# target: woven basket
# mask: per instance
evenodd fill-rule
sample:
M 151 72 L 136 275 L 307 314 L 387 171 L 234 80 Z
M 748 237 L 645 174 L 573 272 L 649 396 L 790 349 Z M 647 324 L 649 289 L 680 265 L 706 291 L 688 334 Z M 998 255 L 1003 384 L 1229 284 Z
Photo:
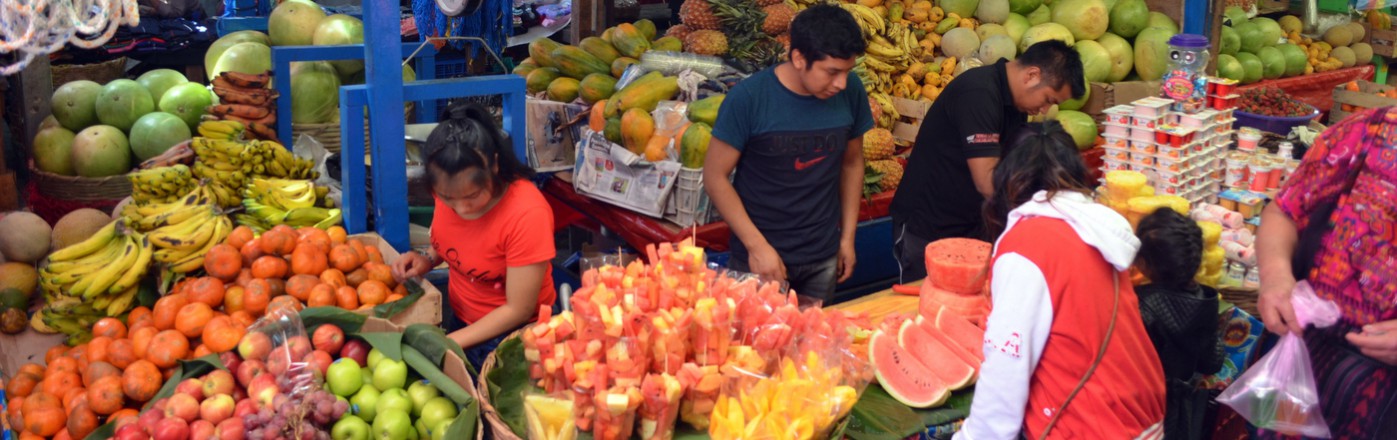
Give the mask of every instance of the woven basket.
M 304 134 L 310 136 L 320 142 L 328 153 L 338 153 L 341 149 L 342 142 L 339 123 L 309 124 L 300 124 L 292 123 L 292 144 Z M 412 117 L 415 103 L 407 103 L 404 108 L 405 123 L 412 123 Z M 367 114 L 364 121 L 365 145 L 366 150 L 370 148 L 369 124 Z
M 38 193 L 44 196 L 58 200 L 75 201 L 100 201 L 119 200 L 132 195 L 132 187 L 125 174 L 121 175 L 97 178 L 58 175 L 40 170 L 34 167 L 31 161 L 30 168 L 31 176 L 36 185 Z
M 125 77 L 126 57 L 120 57 L 115 59 L 98 63 L 57 65 L 51 66 L 51 79 L 53 88 L 56 89 L 69 82 L 80 80 L 89 80 L 103 85 L 113 80 Z
M 1258 300 L 1259 289 L 1244 289 L 1224 288 L 1219 290 L 1222 300 L 1233 304 L 1240 309 L 1259 319 Z
M 479 378 L 477 382 L 481 411 L 481 417 L 489 427 L 495 440 L 524 440 L 515 434 L 512 430 L 501 418 L 497 410 L 491 402 L 491 398 L 487 382 L 486 375 L 495 368 L 496 356 L 492 351 L 486 358 L 479 372 Z M 515 332 L 505 339 L 518 338 L 523 329 Z

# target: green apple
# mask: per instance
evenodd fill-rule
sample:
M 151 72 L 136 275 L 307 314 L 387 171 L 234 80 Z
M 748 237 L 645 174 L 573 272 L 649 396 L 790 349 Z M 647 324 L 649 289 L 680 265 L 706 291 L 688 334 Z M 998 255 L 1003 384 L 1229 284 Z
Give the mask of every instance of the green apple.
M 406 440 L 416 437 L 416 431 L 411 421 L 409 413 L 404 410 L 391 410 L 375 416 L 372 426 L 372 437 L 376 439 L 389 440 Z
M 361 367 L 361 375 L 363 383 L 367 385 L 372 384 L 373 374 L 373 370 L 367 367 Z
M 413 409 L 412 413 L 414 417 L 421 417 L 423 406 L 430 400 L 440 395 L 439 390 L 425 380 L 418 380 L 409 385 L 407 392 L 413 403 Z
M 412 407 L 412 403 L 405 390 L 395 388 L 386 390 L 381 393 L 375 408 L 376 414 L 381 414 L 393 410 L 401 410 L 411 415 Z
M 446 420 L 439 423 L 429 430 L 430 434 L 430 440 L 446 440 L 446 434 L 450 427 L 453 420 Z
M 352 413 L 360 417 L 365 420 L 373 420 L 377 414 L 376 409 L 381 393 L 371 384 L 365 384 L 350 400 Z
M 326 380 L 331 392 L 337 396 L 353 396 L 364 384 L 361 367 L 352 359 L 346 358 L 341 358 L 330 365 L 326 374 Z
M 384 354 L 380 351 L 376 349 L 371 349 L 366 359 L 368 368 L 372 369 L 376 368 L 378 362 L 385 358 Z
M 419 419 L 425 421 L 426 426 L 434 426 L 443 421 L 449 421 L 455 419 L 458 414 L 457 405 L 449 399 L 444 397 L 435 397 L 427 402 L 421 412 Z
M 382 391 L 386 391 L 390 389 L 403 389 L 407 383 L 408 368 L 404 361 L 384 358 L 378 363 L 377 367 L 373 367 L 373 385 L 378 389 Z
M 332 439 L 337 440 L 366 440 L 370 434 L 370 425 L 362 419 L 353 415 L 346 415 L 333 425 L 331 432 Z

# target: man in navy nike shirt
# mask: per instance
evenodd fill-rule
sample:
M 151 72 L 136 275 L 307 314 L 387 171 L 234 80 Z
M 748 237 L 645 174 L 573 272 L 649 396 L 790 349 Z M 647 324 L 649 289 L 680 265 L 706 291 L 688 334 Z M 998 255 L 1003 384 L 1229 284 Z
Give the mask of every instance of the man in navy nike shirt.
M 833 298 L 836 283 L 851 276 L 855 264 L 854 235 L 863 180 L 862 135 L 874 126 L 867 95 L 853 68 L 857 57 L 865 51 L 864 35 L 853 17 L 838 6 L 817 5 L 800 12 L 791 24 L 789 61 L 766 69 L 739 83 L 726 97 L 718 116 L 704 166 L 705 189 L 732 232 L 730 268 L 788 281 L 797 293 L 829 301 Z M 727 177 L 736 168 L 732 183 Z

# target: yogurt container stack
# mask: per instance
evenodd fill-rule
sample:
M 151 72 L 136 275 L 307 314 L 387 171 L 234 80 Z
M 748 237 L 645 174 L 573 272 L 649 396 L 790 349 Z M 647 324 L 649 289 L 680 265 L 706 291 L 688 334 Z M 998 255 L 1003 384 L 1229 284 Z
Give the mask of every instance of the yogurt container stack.
M 1216 194 L 1220 191 L 1225 169 L 1224 157 L 1232 138 L 1233 109 L 1208 109 L 1192 114 L 1170 111 L 1171 100 L 1159 97 L 1146 97 L 1127 104 L 1115 106 L 1104 111 L 1103 136 L 1105 143 L 1104 172 L 1123 170 L 1139 171 L 1148 177 L 1157 194 L 1180 196 L 1194 204 L 1207 201 L 1215 201 Z

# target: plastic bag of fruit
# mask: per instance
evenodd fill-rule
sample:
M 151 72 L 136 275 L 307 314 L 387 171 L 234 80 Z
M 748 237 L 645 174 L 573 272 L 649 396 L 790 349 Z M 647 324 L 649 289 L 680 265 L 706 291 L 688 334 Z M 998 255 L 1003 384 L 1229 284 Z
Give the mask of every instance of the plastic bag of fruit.
M 265 363 L 267 370 L 276 380 L 275 386 L 279 393 L 294 397 L 298 397 L 323 385 L 323 379 L 311 365 L 309 357 L 313 350 L 310 338 L 297 312 L 286 308 L 272 310 L 252 325 L 239 346 L 239 350 L 245 361 L 259 361 Z

